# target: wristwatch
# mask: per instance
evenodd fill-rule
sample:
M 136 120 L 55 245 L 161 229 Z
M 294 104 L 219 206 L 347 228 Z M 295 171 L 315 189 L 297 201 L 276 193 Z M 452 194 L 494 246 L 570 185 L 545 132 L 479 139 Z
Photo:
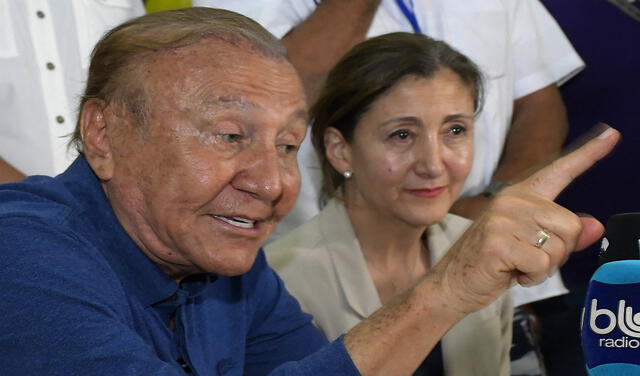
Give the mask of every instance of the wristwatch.
M 512 182 L 508 181 L 502 181 L 498 180 L 490 183 L 481 194 L 486 197 L 489 198 L 493 198 L 503 189 L 513 184 Z

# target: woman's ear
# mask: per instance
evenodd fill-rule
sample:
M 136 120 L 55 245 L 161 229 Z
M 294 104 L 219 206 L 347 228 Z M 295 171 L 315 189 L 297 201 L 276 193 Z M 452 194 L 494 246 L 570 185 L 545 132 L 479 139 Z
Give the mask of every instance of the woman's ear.
M 351 162 L 351 148 L 347 141 L 344 138 L 341 132 L 337 129 L 329 126 L 325 131 L 324 136 L 325 153 L 329 162 L 338 173 L 342 174 L 346 171 L 352 169 Z
M 107 181 L 112 178 L 114 167 L 113 154 L 107 130 L 106 111 L 107 106 L 105 101 L 98 99 L 89 99 L 83 104 L 80 115 L 80 129 L 84 155 L 93 170 L 102 181 Z

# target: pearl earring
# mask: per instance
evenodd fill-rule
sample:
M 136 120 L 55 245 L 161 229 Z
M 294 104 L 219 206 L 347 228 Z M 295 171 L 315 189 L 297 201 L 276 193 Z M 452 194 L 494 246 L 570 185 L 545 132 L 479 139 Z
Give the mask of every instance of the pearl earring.
M 352 171 L 348 170 L 347 170 L 345 171 L 344 171 L 343 175 L 345 179 L 347 179 L 351 178 L 353 174 Z

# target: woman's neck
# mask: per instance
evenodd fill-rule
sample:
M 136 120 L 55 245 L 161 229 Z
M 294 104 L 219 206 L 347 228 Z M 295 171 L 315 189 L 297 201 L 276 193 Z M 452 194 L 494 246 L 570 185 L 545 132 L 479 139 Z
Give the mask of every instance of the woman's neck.
M 345 202 L 346 210 L 355 232 L 371 275 L 383 303 L 398 294 L 413 286 L 430 269 L 429 252 L 423 239 L 427 226 L 413 226 L 397 218 L 377 212 L 369 206 L 351 202 Z

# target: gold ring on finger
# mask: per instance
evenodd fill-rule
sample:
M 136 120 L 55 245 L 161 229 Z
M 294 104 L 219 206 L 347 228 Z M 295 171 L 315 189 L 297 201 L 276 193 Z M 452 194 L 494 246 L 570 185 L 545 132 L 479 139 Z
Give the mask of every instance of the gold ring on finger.
M 548 233 L 543 229 L 542 229 L 537 232 L 537 239 L 535 243 L 535 247 L 540 248 L 551 238 L 550 234 Z

